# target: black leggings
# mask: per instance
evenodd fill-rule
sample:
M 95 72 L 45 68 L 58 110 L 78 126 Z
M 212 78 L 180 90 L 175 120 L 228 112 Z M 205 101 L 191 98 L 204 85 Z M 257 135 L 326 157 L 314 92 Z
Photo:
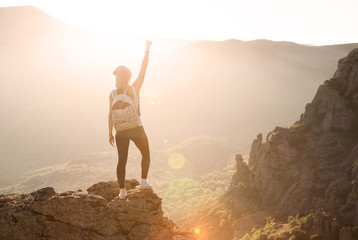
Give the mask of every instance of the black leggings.
M 141 165 L 142 169 L 141 178 L 147 178 L 148 170 L 149 170 L 150 160 L 149 145 L 147 136 L 142 125 L 131 129 L 121 131 L 117 131 L 115 137 L 118 154 L 117 177 L 120 188 L 125 188 L 125 179 L 126 169 L 125 171 L 128 156 L 128 152 L 130 140 L 133 141 L 140 151 L 142 156 L 142 160 Z

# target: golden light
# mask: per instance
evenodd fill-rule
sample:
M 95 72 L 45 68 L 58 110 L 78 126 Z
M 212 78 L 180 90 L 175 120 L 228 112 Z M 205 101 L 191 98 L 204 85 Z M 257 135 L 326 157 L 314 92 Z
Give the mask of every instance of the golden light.
M 197 235 L 198 234 L 200 233 L 200 229 L 199 228 L 195 228 L 194 231 Z
M 172 154 L 169 158 L 168 162 L 171 168 L 172 167 L 174 169 L 178 169 L 183 167 L 185 163 L 185 158 L 182 154 L 178 153 L 173 153 L 175 154 Z
M 139 36 L 153 36 L 195 40 L 223 40 L 236 38 L 242 40 L 267 39 L 278 41 L 293 41 L 297 43 L 326 44 L 352 42 L 352 31 L 347 27 L 342 30 L 341 25 L 347 21 L 356 22 L 357 16 L 355 10 L 358 6 L 357 1 L 350 1 L 350 3 L 342 4 L 338 1 L 332 1 L 328 4 L 322 0 L 310 2 L 309 6 L 298 1 L 287 1 L 283 0 L 269 1 L 256 0 L 252 1 L 237 1 L 231 0 L 224 4 L 218 0 L 209 1 L 201 0 L 176 0 L 172 1 L 158 0 L 140 0 L 134 1 L 114 0 L 98 1 L 78 0 L 74 1 L 70 0 L 53 1 L 43 0 L 1 0 L 0 6 L 18 6 L 29 5 L 37 7 L 55 17 L 72 25 L 102 32 L 114 32 L 126 35 Z M 322 29 L 322 22 L 331 27 L 325 32 L 316 35 L 316 28 Z M 325 5 L 325 11 L 319 13 L 321 21 L 316 21 L 316 14 L 321 8 L 323 1 Z M 332 38 L 331 33 L 334 29 L 342 31 L 339 38 Z M 341 23 L 337 23 L 337 18 L 331 18 L 332 14 L 342 13 L 338 19 Z M 309 13 L 302 19 L 302 12 Z M 357 40 L 357 32 L 353 37 Z

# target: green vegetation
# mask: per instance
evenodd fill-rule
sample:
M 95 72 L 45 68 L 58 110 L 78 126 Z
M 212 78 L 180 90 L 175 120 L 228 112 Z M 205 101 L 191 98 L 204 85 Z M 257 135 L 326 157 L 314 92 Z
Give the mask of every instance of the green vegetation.
M 305 224 L 311 221 L 312 221 L 313 217 L 312 213 L 305 216 L 300 217 L 300 216 L 298 213 L 295 217 L 291 216 L 288 217 L 288 222 L 291 227 L 295 227 L 298 226 L 300 227 Z
M 289 234 L 291 235 L 290 240 L 305 240 L 306 236 L 306 231 L 303 230 L 299 227 L 301 226 L 293 226 L 295 227 L 291 228 Z
M 239 240 L 276 240 L 277 238 L 277 233 L 278 227 L 277 223 L 275 223 L 273 218 L 268 218 L 265 220 L 267 220 L 266 224 L 263 228 L 257 229 L 256 228 L 252 229 L 252 231 L 251 235 L 249 234 L 247 234 Z
M 323 240 L 323 238 L 319 235 L 317 234 L 313 234 L 315 235 L 311 235 L 310 240 Z
M 225 193 L 230 185 L 230 182 L 235 170 L 232 166 L 228 165 L 227 167 L 219 171 L 215 171 L 205 174 L 198 179 L 190 178 L 177 178 L 167 179 L 169 183 L 168 187 L 162 187 L 160 195 L 163 196 L 162 204 L 165 215 L 172 219 L 179 219 L 190 213 L 211 202 L 218 199 L 221 195 Z
M 275 222 L 273 218 L 266 218 L 266 225 L 262 228 L 256 229 L 252 229 L 252 234 L 247 234 L 239 240 L 274 240 L 279 239 L 300 240 L 304 240 L 308 238 L 317 240 L 322 239 L 320 235 L 312 235 L 310 238 L 305 229 L 305 226 L 312 225 L 313 215 L 311 214 L 304 216 L 299 216 L 298 213 L 295 217 L 291 216 L 288 219 L 288 224 L 284 224 L 277 222 Z
M 273 133 L 272 131 L 268 137 L 268 141 L 272 141 L 273 139 L 278 133 L 277 131 L 273 131 Z
M 293 125 L 289 125 L 288 128 L 289 130 L 293 131 L 299 128 L 301 126 L 297 124 L 291 124 Z

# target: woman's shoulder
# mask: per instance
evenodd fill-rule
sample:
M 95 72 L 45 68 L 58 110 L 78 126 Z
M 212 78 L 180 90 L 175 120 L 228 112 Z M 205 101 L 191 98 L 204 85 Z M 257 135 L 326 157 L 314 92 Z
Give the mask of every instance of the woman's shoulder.
M 117 89 L 113 89 L 111 90 L 109 96 L 110 94 L 110 98 L 113 98 L 115 95 L 117 91 Z
M 139 96 L 139 92 L 137 88 L 136 89 L 135 84 L 132 83 L 130 87 L 132 90 L 134 95 L 135 94 L 137 96 Z

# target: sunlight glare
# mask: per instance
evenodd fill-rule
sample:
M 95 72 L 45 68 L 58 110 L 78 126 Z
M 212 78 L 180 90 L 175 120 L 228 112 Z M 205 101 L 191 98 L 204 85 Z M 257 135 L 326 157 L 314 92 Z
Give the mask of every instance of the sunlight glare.
M 174 169 L 179 169 L 183 167 L 185 163 L 185 158 L 182 154 L 178 153 L 173 153 L 175 154 L 172 154 L 169 158 L 168 162 L 171 168 L 172 167 Z
M 319 0 L 315 1 L 303 0 L 296 0 L 290 1 L 280 0 L 266 1 L 262 0 L 246 1 L 237 1 L 233 0 L 223 1 L 215 0 L 211 1 L 199 0 L 194 1 L 186 0 L 175 0 L 171 1 L 159 0 L 139 0 L 135 1 L 115 0 L 101 1 L 95 0 L 91 1 L 81 0 L 74 1 L 70 0 L 1 0 L 0 6 L 19 6 L 28 5 L 37 7 L 54 17 L 75 26 L 92 30 L 99 32 L 114 33 L 127 36 L 150 38 L 154 36 L 180 39 L 201 40 L 215 40 L 238 39 L 242 40 L 267 39 L 278 41 L 292 41 L 298 43 L 322 44 L 343 43 L 356 41 L 358 34 L 350 29 L 346 22 L 357 22 L 357 15 L 355 11 L 358 6 L 358 1 L 348 0 L 343 4 L 338 1 L 331 1 Z M 324 4 L 326 11 L 320 11 Z M 321 21 L 317 21 L 317 14 L 319 14 Z M 336 14 L 340 17 L 332 18 L 331 16 Z

